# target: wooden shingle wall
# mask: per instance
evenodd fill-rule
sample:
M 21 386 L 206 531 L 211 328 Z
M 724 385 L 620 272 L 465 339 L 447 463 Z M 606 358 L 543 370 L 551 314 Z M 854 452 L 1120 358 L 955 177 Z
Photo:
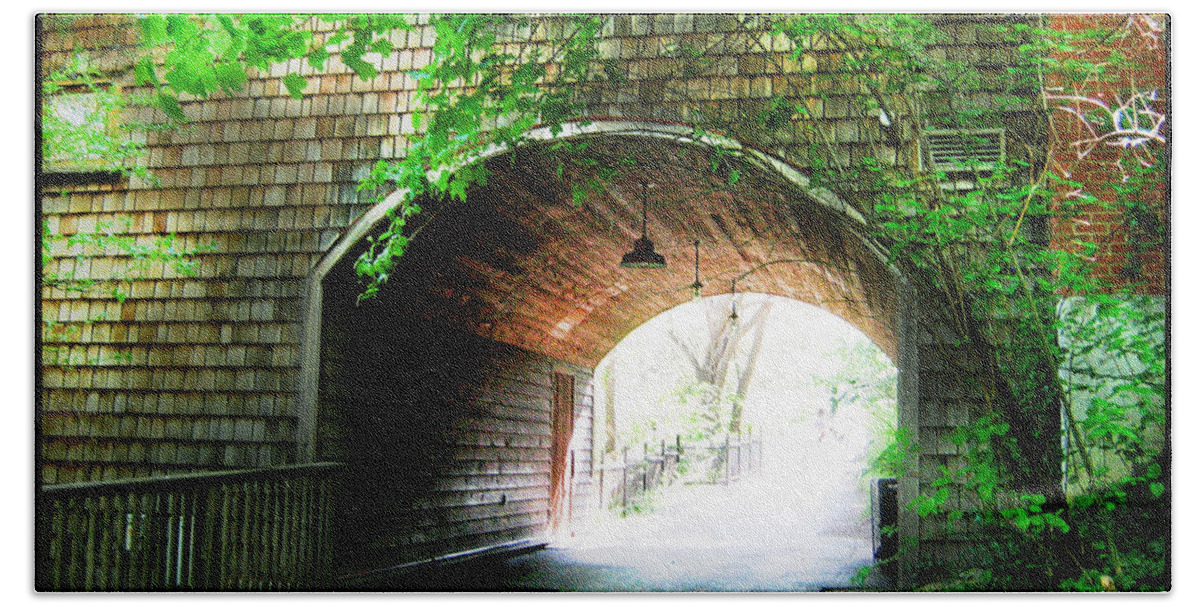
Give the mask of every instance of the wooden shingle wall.
M 265 466 L 292 461 L 298 355 L 300 295 L 304 277 L 340 232 L 370 206 L 355 191 L 356 180 L 378 160 L 399 157 L 410 142 L 414 80 L 410 72 L 431 59 L 432 28 L 424 26 L 393 37 L 399 49 L 380 61 L 381 73 L 369 82 L 360 81 L 334 58 L 322 74 L 298 63 L 251 76 L 245 92 L 182 104 L 191 122 L 181 129 L 147 133 L 145 163 L 157 181 L 134 178 L 107 185 L 48 187 L 42 191 L 41 210 L 48 233 L 69 236 L 112 225 L 147 244 L 156 234 L 175 233 L 182 248 L 212 247 L 198 256 L 198 275 L 186 278 L 155 263 L 122 285 L 130 297 L 120 304 L 106 288 L 74 294 L 46 288 L 41 295 L 43 320 L 66 328 L 43 353 L 44 482 L 56 483 L 141 476 L 195 470 Z M 783 70 L 827 69 L 829 52 L 817 49 L 804 62 L 783 61 L 790 46 L 778 37 L 731 33 L 738 27 L 729 15 L 623 15 L 605 17 L 603 56 L 619 59 L 629 83 L 596 91 L 592 114 L 687 121 L 691 97 L 711 98 L 730 112 L 754 112 L 763 99 L 787 85 Z M 42 21 L 43 72 L 63 63 L 76 51 L 89 52 L 113 79 L 135 94 L 130 66 L 137 55 L 136 23 L 130 17 L 81 17 Z M 871 117 L 859 115 L 834 95 L 815 112 L 842 136 L 845 154 L 864 154 Z M 50 273 L 76 269 L 95 280 L 117 277 L 124 260 L 100 255 L 77 260 L 57 249 Z M 710 48 L 717 66 L 712 74 L 683 78 L 670 58 L 680 44 Z M 293 68 L 311 76 L 305 99 L 289 98 L 280 78 Z M 130 110 L 130 120 L 151 122 L 163 119 L 155 110 Z

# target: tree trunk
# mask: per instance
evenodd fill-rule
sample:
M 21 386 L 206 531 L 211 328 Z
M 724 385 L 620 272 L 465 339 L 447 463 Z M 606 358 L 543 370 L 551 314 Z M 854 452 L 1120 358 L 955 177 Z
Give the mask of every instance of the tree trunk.
M 724 311 L 724 306 L 714 301 L 707 301 L 708 333 L 697 346 L 671 332 L 668 336 L 680 349 L 691 366 L 697 383 L 712 387 L 712 391 L 705 393 L 702 402 L 703 410 L 718 412 L 713 431 L 720 431 L 719 401 L 726 395 L 726 386 L 733 386 L 727 431 L 731 433 L 740 432 L 743 412 L 743 401 L 752 381 L 761 349 L 765 326 L 772 304 L 771 299 L 766 299 L 755 310 L 748 320 L 733 320 Z M 741 343 L 753 332 L 746 361 L 740 365 L 734 365 Z

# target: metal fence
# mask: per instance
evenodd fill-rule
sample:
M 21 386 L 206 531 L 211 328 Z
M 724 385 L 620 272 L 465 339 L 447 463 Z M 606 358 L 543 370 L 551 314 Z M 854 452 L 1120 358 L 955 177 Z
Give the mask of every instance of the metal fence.
M 39 493 L 37 508 L 36 587 L 43 591 L 271 590 L 319 588 L 329 583 L 333 493 L 336 476 L 344 466 L 332 462 L 256 470 L 185 475 L 158 478 L 48 486 Z
M 653 450 L 649 444 L 644 444 L 639 454 L 627 448 L 622 449 L 620 460 L 608 462 L 596 469 L 595 480 L 598 487 L 599 505 L 601 509 L 618 505 L 624 509 L 658 487 L 678 482 L 709 484 L 727 484 L 736 481 L 761 465 L 762 443 L 757 437 L 725 436 L 723 442 L 709 443 L 684 442 L 677 436 L 674 445 L 662 440 Z

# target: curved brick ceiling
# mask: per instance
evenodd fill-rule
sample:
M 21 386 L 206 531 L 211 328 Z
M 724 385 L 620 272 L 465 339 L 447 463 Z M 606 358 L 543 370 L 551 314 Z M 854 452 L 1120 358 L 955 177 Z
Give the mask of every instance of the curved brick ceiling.
M 728 293 L 732 277 L 776 260 L 810 260 L 771 264 L 738 281 L 738 291 L 767 293 L 796 299 L 828 309 L 860 328 L 894 359 L 896 345 L 894 280 L 883 265 L 843 228 L 842 218 L 814 203 L 781 178 L 743 167 L 741 180 L 729 187 L 726 171 L 713 172 L 711 151 L 698 146 L 642 137 L 611 137 L 589 140 L 586 153 L 570 158 L 541 146 L 490 160 L 488 184 L 473 189 L 466 200 L 435 211 L 426 205 L 428 224 L 413 242 L 374 306 L 390 306 L 396 318 L 414 317 L 469 330 L 488 338 L 593 367 L 619 340 L 642 323 L 690 298 L 693 276 L 693 239 L 700 238 L 700 272 L 704 295 Z M 623 269 L 618 263 L 640 232 L 642 183 L 651 183 L 648 232 L 669 266 L 663 269 Z M 572 203 L 570 185 L 594 173 L 596 167 L 620 167 L 619 173 L 580 204 Z M 332 274 L 346 276 L 357 251 L 352 251 Z

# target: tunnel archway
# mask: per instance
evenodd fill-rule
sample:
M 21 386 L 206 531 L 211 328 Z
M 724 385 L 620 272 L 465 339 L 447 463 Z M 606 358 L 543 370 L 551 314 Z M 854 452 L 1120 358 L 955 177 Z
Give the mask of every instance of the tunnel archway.
M 566 433 L 589 421 L 591 369 L 620 339 L 647 320 L 691 297 L 691 243 L 701 240 L 700 272 L 705 294 L 727 292 L 730 280 L 739 277 L 738 289 L 792 298 L 829 310 L 859 328 L 903 367 L 904 280 L 861 233 L 862 219 L 829 192 L 812 188 L 801 173 L 773 156 L 718 137 L 694 139 L 692 130 L 675 124 L 595 120 L 566 133 L 573 141 L 586 143 L 588 164 L 576 163 L 537 141 L 549 139 L 549 133 L 531 133 L 531 144 L 514 151 L 490 150 L 482 154 L 492 174 L 486 183 L 471 190 L 465 203 L 425 206 L 431 219 L 397 266 L 382 296 L 359 305 L 351 263 L 399 195 L 393 195 L 358 220 L 315 267 L 308 280 L 302 354 L 300 443 L 305 458 L 344 459 L 369 482 L 391 487 L 388 502 L 414 505 L 388 513 L 369 513 L 371 535 L 390 538 L 401 559 L 424 559 L 529 535 L 547 525 L 550 497 L 530 488 L 551 485 L 555 428 L 553 405 L 564 390 L 575 411 Z M 640 186 L 654 183 L 648 231 L 669 264 L 661 270 L 623 269 L 616 264 L 638 234 L 641 207 Z M 590 165 L 620 168 L 577 205 L 568 184 L 586 181 Z M 722 154 L 735 154 L 743 161 L 738 183 L 712 168 Z M 385 497 L 371 494 L 359 503 L 379 505 Z M 429 540 L 449 529 L 451 538 Z M 512 476 L 527 476 L 518 488 Z

